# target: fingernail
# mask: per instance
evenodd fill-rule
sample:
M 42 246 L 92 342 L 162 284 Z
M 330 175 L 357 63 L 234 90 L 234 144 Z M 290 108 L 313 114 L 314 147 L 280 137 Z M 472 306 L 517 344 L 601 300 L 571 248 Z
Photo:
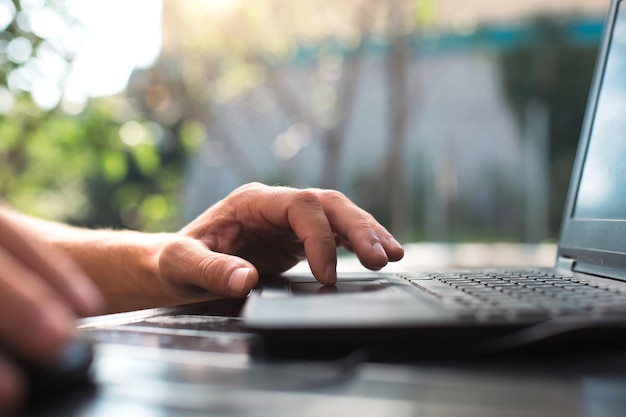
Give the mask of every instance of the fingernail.
M 389 244 L 392 246 L 399 248 L 403 248 L 402 246 L 395 238 L 391 237 L 390 239 L 389 237 Z
M 246 288 L 247 281 L 251 271 L 249 268 L 242 267 L 237 269 L 232 272 L 229 278 L 228 285 L 229 289 L 233 292 L 238 294 L 242 294 L 244 292 L 244 288 Z
M 336 266 L 336 262 L 329 262 L 326 267 L 324 275 L 325 280 L 325 284 L 327 284 L 331 285 L 336 283 L 337 279 Z
M 392 237 L 390 237 L 389 236 L 388 243 L 390 247 L 390 251 L 388 254 L 388 259 L 391 261 L 398 261 L 404 257 L 404 249 L 400 243 Z
M 378 255 L 382 257 L 387 258 L 387 254 L 384 249 L 380 242 L 376 242 L 371 246 L 373 247 L 373 251 Z

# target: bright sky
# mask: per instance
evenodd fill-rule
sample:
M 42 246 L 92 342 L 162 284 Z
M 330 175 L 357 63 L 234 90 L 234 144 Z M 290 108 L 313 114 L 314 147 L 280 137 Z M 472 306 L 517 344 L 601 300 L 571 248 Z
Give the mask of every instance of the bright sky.
M 90 96 L 110 95 L 123 91 L 133 68 L 150 66 L 158 56 L 161 46 L 162 0 L 65 0 L 71 13 L 85 24 L 85 33 L 80 42 L 78 51 L 71 74 L 67 92 L 68 97 L 79 97 L 83 94 Z
M 56 0 L 66 5 L 70 16 L 79 21 L 81 30 L 77 32 L 66 25 L 66 19 L 46 4 L 46 0 L 21 0 L 22 12 L 17 18 L 17 23 L 22 29 L 32 32 L 46 40 L 38 48 L 34 57 L 31 42 L 22 36 L 0 45 L 6 57 L 21 66 L 8 75 L 9 90 L 30 91 L 35 102 L 42 108 L 55 108 L 65 96 L 65 103 L 75 103 L 80 109 L 88 97 L 112 95 L 123 91 L 133 70 L 150 66 L 158 57 L 161 47 L 162 0 Z M 16 10 L 11 0 L 0 0 L 0 32 L 15 19 Z M 10 111 L 13 101 L 10 92 L 0 86 L 0 114 Z M 74 55 L 73 65 L 68 68 L 67 62 L 59 55 L 65 51 Z M 68 83 L 64 83 L 68 69 L 70 74 Z

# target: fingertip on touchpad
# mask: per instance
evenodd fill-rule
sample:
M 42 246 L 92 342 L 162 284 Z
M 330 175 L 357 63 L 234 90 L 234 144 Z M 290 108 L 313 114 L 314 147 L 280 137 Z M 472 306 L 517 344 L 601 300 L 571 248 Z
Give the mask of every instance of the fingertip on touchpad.
M 325 285 L 318 282 L 293 282 L 289 284 L 292 294 L 297 295 L 319 295 L 342 294 L 347 294 L 371 292 L 385 290 L 388 286 L 384 283 L 379 281 L 370 280 L 366 281 L 340 281 L 333 285 Z

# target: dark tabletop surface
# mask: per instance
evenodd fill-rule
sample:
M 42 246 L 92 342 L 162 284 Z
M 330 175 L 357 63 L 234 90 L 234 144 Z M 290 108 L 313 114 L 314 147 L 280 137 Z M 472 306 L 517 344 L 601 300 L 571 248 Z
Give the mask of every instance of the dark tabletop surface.
M 189 416 L 357 416 L 361 417 L 446 416 L 506 417 L 511 416 L 579 416 L 602 417 L 626 415 L 626 351 L 550 351 L 493 357 L 467 357 L 451 355 L 435 358 L 409 352 L 400 360 L 392 357 L 373 360 L 360 351 L 330 360 L 293 359 L 266 359 L 256 354 L 257 338 L 244 328 L 239 317 L 243 300 L 219 300 L 199 304 L 88 318 L 79 323 L 78 336 L 93 343 L 95 354 L 89 380 L 67 389 L 52 390 L 49 395 L 34 397 L 22 416 L 136 417 Z M 481 265 L 488 259 L 523 265 L 549 265 L 555 250 L 554 245 L 457 245 L 422 244 L 409 247 L 403 261 L 388 267 L 403 270 L 419 267 Z M 348 258 L 339 263 L 340 269 L 354 270 L 359 264 Z
M 33 399 L 23 414 L 29 416 L 279 416 L 499 416 L 611 416 L 626 415 L 626 352 L 615 351 L 566 353 L 556 352 L 485 358 L 430 358 L 416 357 L 400 362 L 393 359 L 371 362 L 359 352 L 332 360 L 278 359 L 266 360 L 250 353 L 256 337 L 245 331 L 238 316 L 243 302 L 235 300 L 222 300 L 172 308 L 158 309 L 86 319 L 79 326 L 79 336 L 94 342 L 95 355 L 91 370 L 91 382 Z

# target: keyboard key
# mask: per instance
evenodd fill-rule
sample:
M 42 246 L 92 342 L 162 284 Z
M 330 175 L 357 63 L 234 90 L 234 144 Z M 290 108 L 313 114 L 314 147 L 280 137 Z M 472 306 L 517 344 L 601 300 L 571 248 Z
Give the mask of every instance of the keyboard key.
M 599 316 L 606 314 L 626 314 L 626 291 L 611 285 L 594 283 L 590 281 L 573 277 L 556 275 L 545 271 L 532 270 L 528 271 L 491 271 L 487 273 L 465 272 L 456 273 L 452 272 L 438 275 L 428 274 L 413 274 L 402 276 L 416 287 L 439 297 L 446 309 L 460 315 L 474 314 L 478 320 L 502 320 L 504 316 L 514 320 L 520 319 L 531 320 L 573 313 L 592 314 Z

